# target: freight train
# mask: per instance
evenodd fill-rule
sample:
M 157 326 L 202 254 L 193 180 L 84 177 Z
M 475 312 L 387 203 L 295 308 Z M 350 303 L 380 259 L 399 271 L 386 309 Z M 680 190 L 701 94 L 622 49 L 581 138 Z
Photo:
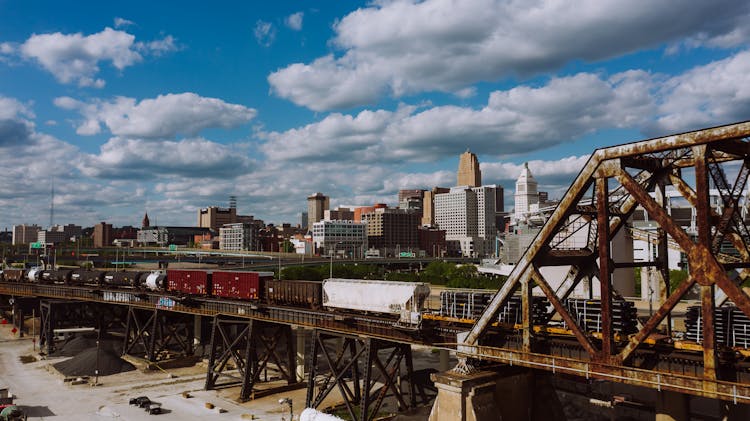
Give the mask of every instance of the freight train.
M 125 289 L 143 292 L 163 292 L 182 300 L 194 297 L 205 297 L 249 301 L 272 306 L 286 306 L 306 308 L 314 310 L 331 310 L 384 315 L 395 319 L 396 325 L 415 326 L 420 324 L 425 302 L 431 292 L 427 283 L 345 279 L 328 279 L 324 281 L 274 280 L 274 272 L 227 271 L 215 270 L 185 270 L 171 269 L 159 271 L 108 271 L 77 269 L 64 269 L 52 270 L 33 268 L 28 270 L 8 269 L 0 272 L 0 279 L 6 282 L 47 284 L 112 289 Z

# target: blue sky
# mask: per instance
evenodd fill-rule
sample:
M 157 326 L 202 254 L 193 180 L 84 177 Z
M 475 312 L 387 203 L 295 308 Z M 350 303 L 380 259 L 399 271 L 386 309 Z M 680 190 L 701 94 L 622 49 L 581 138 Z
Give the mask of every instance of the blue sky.
M 398 189 L 454 185 L 458 155 L 468 148 L 480 155 L 484 182 L 505 185 L 507 210 L 512 207 L 512 185 L 525 160 L 550 197 L 559 197 L 595 148 L 661 135 L 744 120 L 750 117 L 750 5 L 746 1 L 646 0 L 528 1 L 477 1 L 273 2 L 75 2 L 73 6 L 59 2 L 0 0 L 0 229 L 22 223 L 49 224 L 50 187 L 55 182 L 55 223 L 138 225 L 145 210 L 159 224 L 194 225 L 198 207 L 227 204 L 229 195 L 237 195 L 239 211 L 272 222 L 297 222 L 307 196 L 319 190 L 331 197 L 331 204 L 395 203 Z

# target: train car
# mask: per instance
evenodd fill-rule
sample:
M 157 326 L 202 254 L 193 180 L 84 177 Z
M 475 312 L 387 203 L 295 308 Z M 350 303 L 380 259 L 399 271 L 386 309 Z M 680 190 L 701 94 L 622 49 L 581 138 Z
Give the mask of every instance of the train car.
M 212 296 L 236 299 L 253 300 L 258 300 L 262 291 L 261 284 L 266 281 L 273 279 L 273 272 L 250 272 L 228 271 L 213 271 L 212 276 L 212 288 L 211 292 Z
M 323 304 L 322 299 L 322 281 L 284 280 L 275 280 L 271 279 L 265 281 L 263 288 L 263 295 L 268 305 L 276 305 L 302 307 L 310 308 L 315 310 L 322 309 Z
M 4 281 L 9 282 L 22 282 L 24 279 L 24 269 L 4 269 L 2 273 Z
M 414 325 L 421 322 L 421 311 L 424 306 L 424 302 L 430 293 L 429 283 L 402 282 L 378 280 L 363 280 L 328 278 L 323 283 L 323 303 L 325 307 L 335 309 L 353 310 L 394 315 L 399 316 L 399 323 Z
M 167 275 L 165 271 L 154 271 L 148 274 L 147 274 L 142 282 L 142 287 L 149 290 L 154 291 L 165 291 L 167 288 Z
M 111 271 L 105 273 L 104 282 L 107 285 L 117 287 L 124 287 L 137 288 L 144 282 L 145 278 L 148 274 L 148 272 L 131 271 Z
M 26 274 L 26 279 L 28 282 L 35 283 L 39 282 L 41 278 L 41 272 L 44 270 L 40 267 L 33 267 L 35 268 L 30 268 Z
M 49 269 L 41 271 L 40 279 L 45 283 L 64 284 L 68 284 L 70 280 L 73 269 L 63 269 L 61 270 Z
M 170 269 L 166 271 L 167 281 L 167 291 L 190 295 L 208 295 L 211 291 L 211 284 L 210 286 L 211 273 L 206 271 L 196 270 L 186 270 Z
M 105 271 L 91 270 L 81 269 L 77 269 L 72 272 L 70 279 L 70 285 L 94 285 L 98 286 L 102 285 L 104 281 Z

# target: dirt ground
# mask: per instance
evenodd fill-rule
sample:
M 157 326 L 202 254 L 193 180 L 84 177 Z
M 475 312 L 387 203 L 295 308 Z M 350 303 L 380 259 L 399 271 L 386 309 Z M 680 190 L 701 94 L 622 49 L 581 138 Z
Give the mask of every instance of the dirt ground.
M 12 326 L 0 324 L 0 388 L 7 388 L 16 399 L 15 403 L 23 408 L 30 420 L 104 420 L 108 419 L 129 420 L 145 420 L 155 418 L 161 420 L 239 420 L 243 419 L 274 420 L 289 419 L 289 406 L 279 404 L 280 398 L 291 398 L 294 406 L 295 420 L 304 407 L 306 396 L 305 388 L 278 393 L 242 403 L 235 401 L 239 394 L 239 387 L 210 391 L 203 390 L 206 373 L 205 362 L 193 366 L 162 371 L 141 369 L 99 378 L 96 387 L 93 379 L 75 386 L 51 366 L 67 357 L 43 359 L 38 353 L 38 348 L 30 337 L 20 338 L 11 332 Z M 144 410 L 128 404 L 129 399 L 138 396 L 148 396 L 152 401 L 161 403 L 166 413 L 150 417 Z M 415 351 L 415 369 L 437 367 L 439 358 L 438 354 L 427 349 Z M 399 416 L 398 420 L 418 421 L 427 419 L 429 409 L 423 408 L 414 414 Z M 331 392 L 322 407 L 334 406 L 341 403 L 340 394 Z M 269 387 L 284 385 L 278 382 L 260 386 Z M 206 403 L 212 404 L 214 409 L 207 409 Z M 189 394 L 189 398 L 184 397 L 185 392 Z

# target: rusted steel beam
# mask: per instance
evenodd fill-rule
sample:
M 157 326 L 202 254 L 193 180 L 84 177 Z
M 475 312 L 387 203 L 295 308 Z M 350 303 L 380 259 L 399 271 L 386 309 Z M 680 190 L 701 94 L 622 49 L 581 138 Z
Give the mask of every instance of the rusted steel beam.
M 649 319 L 643 327 L 635 335 L 631 336 L 629 342 L 618 355 L 619 361 L 626 362 L 635 350 L 653 331 L 672 310 L 686 292 L 695 284 L 695 280 L 691 276 L 684 280 L 659 308 Z
M 689 251 L 694 245 L 687 234 L 678 226 L 673 222 L 669 216 L 639 184 L 628 174 L 622 170 L 616 177 L 619 181 L 648 213 L 650 217 L 657 221 L 662 228 L 677 242 L 684 251 Z
M 561 316 L 583 348 L 594 358 L 598 352 L 587 336 L 583 332 L 580 327 L 569 313 L 555 294 L 550 286 L 536 268 L 532 267 L 530 271 L 535 282 L 542 290 L 559 315 Z
M 671 292 L 669 264 L 668 239 L 666 232 L 660 225 L 657 230 L 657 241 L 656 245 L 657 253 L 656 264 L 656 272 L 659 276 L 660 283 L 659 294 L 660 303 L 664 302 Z M 660 179 L 655 189 L 656 202 L 666 214 L 667 210 L 667 204 L 664 179 Z M 672 323 L 671 312 L 666 315 L 666 335 L 671 336 L 672 331 Z
M 702 330 L 703 360 L 704 364 L 703 373 L 703 377 L 714 381 L 717 377 L 717 354 L 715 335 L 714 291 L 714 285 L 701 285 L 701 308 Z
M 602 324 L 602 344 L 601 359 L 609 358 L 613 351 L 613 342 L 612 319 L 611 311 L 612 305 L 610 255 L 609 245 L 611 240 L 609 234 L 609 217 L 608 210 L 609 194 L 608 179 L 602 177 L 596 179 L 596 195 L 598 212 L 597 215 L 597 223 L 599 228 L 598 235 L 598 248 L 599 264 L 600 296 Z
M 717 380 L 708 380 L 683 374 L 621 366 L 536 353 L 527 353 L 517 350 L 481 346 L 474 348 L 474 354 L 485 360 L 492 360 L 508 364 L 543 370 L 557 374 L 563 374 L 575 376 L 582 378 L 603 380 L 660 390 L 668 390 L 692 395 L 738 403 L 750 403 L 750 384 Z
M 714 256 L 708 256 L 709 253 L 704 253 L 702 257 L 699 253 L 692 253 L 689 257 L 691 272 L 701 286 L 701 300 L 702 338 L 704 367 L 703 377 L 710 380 L 715 380 L 717 375 L 716 368 L 717 364 L 716 353 L 714 299 L 713 281 L 709 275 L 710 270 L 715 267 L 709 260 L 716 261 Z M 711 226 L 709 204 L 709 196 L 707 150 L 706 145 L 699 145 L 692 148 L 695 162 L 695 191 L 697 200 L 696 207 L 696 224 L 698 232 L 698 247 L 705 250 L 711 249 Z
M 670 176 L 670 180 L 672 184 L 688 202 L 692 207 L 697 208 L 698 199 L 694 190 L 686 182 L 676 175 L 672 174 Z M 744 261 L 750 261 L 750 254 L 744 244 L 744 242 L 738 234 L 734 232 L 730 232 L 726 234 L 734 246 L 738 251 Z M 712 217 L 718 218 L 719 216 L 713 209 L 709 209 Z
M 750 143 L 745 140 L 741 139 L 726 139 L 728 140 L 723 140 L 712 143 L 712 149 L 718 150 L 737 157 L 742 158 L 750 156 Z
M 602 158 L 621 158 L 665 151 L 730 139 L 739 139 L 750 136 L 750 121 L 746 121 L 733 124 L 667 136 L 658 138 L 654 138 L 633 143 L 598 150 L 604 152 Z
M 531 276 L 524 278 L 521 283 L 522 319 L 522 348 L 524 352 L 531 352 L 532 348 L 532 334 L 533 326 L 531 312 L 532 304 L 532 300 Z
M 575 208 L 576 205 L 589 188 L 592 182 L 591 177 L 595 171 L 601 159 L 596 151 L 590 158 L 549 218 L 514 268 L 505 283 L 485 309 L 481 316 L 474 325 L 464 341 L 467 345 L 474 345 L 487 329 L 512 292 L 519 286 L 519 280 L 528 270 L 539 252 L 547 247 L 551 238 Z

